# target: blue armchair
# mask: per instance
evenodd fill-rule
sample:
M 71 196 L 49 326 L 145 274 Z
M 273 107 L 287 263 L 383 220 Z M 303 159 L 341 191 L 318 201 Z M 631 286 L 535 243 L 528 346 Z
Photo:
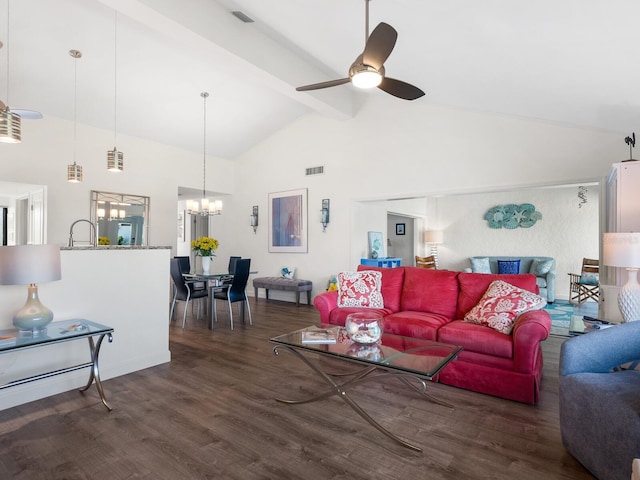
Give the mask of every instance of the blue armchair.
M 618 366 L 640 359 L 640 321 L 615 326 L 608 329 L 572 338 L 563 343 L 560 354 L 559 407 L 561 433 L 564 446 L 575 458 L 600 480 L 630 480 L 633 459 L 640 456 L 640 371 L 628 370 L 613 371 Z

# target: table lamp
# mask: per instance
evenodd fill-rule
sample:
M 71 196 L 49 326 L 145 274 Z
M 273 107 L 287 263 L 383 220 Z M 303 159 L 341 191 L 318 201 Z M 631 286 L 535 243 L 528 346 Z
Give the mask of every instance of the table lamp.
M 28 285 L 28 294 L 26 304 L 13 316 L 13 325 L 23 332 L 29 332 L 36 334 L 44 330 L 53 319 L 53 312 L 39 302 L 37 283 L 61 280 L 60 249 L 58 245 L 20 245 L 18 246 L 0 246 L 0 285 Z
M 628 273 L 628 277 L 627 281 L 618 294 L 618 305 L 623 316 L 624 322 L 636 321 L 640 319 L 640 287 L 637 276 L 640 265 L 640 233 L 633 233 L 624 232 L 620 233 L 604 233 L 603 242 L 603 263 L 608 266 L 625 268 Z

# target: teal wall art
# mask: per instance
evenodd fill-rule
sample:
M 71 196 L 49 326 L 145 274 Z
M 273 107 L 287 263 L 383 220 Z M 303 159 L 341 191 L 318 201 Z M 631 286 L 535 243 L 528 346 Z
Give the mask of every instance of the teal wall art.
M 513 204 L 499 205 L 492 208 L 485 213 L 484 219 L 488 221 L 489 227 L 494 229 L 507 228 L 505 229 L 528 228 L 533 226 L 537 221 L 542 219 L 542 214 L 536 210 L 534 205 L 527 203 L 519 205 Z

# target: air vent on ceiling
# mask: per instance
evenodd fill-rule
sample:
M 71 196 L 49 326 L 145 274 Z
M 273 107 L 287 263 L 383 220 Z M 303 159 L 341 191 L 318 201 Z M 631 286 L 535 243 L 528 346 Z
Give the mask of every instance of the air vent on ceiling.
M 254 23 L 254 20 L 242 12 L 240 11 L 232 11 L 231 13 L 240 20 L 245 23 Z
M 324 172 L 324 167 L 322 166 L 318 166 L 316 167 L 312 167 L 306 168 L 306 172 L 305 174 L 306 176 L 323 174 Z

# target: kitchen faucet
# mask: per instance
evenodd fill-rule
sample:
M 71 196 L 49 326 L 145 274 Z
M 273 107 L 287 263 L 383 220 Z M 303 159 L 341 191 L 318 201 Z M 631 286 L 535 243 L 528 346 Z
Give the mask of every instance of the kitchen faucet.
M 68 246 L 70 247 L 74 247 L 73 233 L 73 229 L 76 224 L 80 222 L 84 222 L 88 223 L 91 227 L 91 234 L 90 241 L 92 246 L 97 246 L 97 237 L 96 228 L 93 222 L 89 220 L 85 219 L 80 219 L 75 221 L 71 224 L 70 231 Z

